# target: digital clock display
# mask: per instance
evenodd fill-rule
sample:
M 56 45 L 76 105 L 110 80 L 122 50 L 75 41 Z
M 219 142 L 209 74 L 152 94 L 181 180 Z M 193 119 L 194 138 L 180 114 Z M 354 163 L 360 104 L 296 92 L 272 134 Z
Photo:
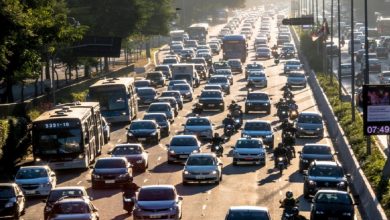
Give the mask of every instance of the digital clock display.
M 388 125 L 378 126 L 372 125 L 368 125 L 366 128 L 366 132 L 368 135 L 373 134 L 379 135 L 383 134 L 381 135 L 386 135 L 390 134 L 390 126 Z
M 363 85 L 363 117 L 364 135 L 390 135 L 390 85 L 374 85 L 370 84 L 368 85 Z

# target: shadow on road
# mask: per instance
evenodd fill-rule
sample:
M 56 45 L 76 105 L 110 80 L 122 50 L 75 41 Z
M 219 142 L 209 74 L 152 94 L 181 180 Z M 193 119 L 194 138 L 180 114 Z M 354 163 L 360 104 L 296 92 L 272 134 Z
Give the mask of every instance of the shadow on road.
M 87 169 L 70 169 L 68 170 L 56 170 L 57 180 L 57 185 L 58 185 L 65 182 L 73 180 L 82 175 L 83 175 L 86 170 Z
M 282 175 L 279 173 L 273 173 L 268 176 L 258 181 L 258 185 L 264 185 L 264 184 L 276 182 L 277 178 L 278 180 Z
M 112 197 L 117 194 L 122 192 L 122 190 L 120 186 L 114 186 L 110 187 L 102 187 L 98 189 L 92 189 L 92 187 L 85 188 L 89 196 L 93 198 L 93 200 L 97 200 L 106 198 L 111 197 Z M 112 188 L 115 187 L 117 188 Z
M 304 181 L 304 177 L 303 179 L 302 173 L 301 175 L 297 169 L 296 171 L 289 176 L 288 181 L 292 183 L 294 182 L 297 183 L 303 183 Z
M 257 170 L 262 168 L 264 166 L 254 165 L 245 165 L 235 166 L 231 163 L 226 166 L 224 166 L 223 170 L 223 174 L 226 175 L 244 174 L 245 173 L 256 172 Z
M 132 215 L 125 213 L 118 215 L 112 218 L 114 220 L 122 220 L 127 219 Z
M 183 169 L 183 167 L 182 163 L 170 164 L 169 165 L 166 161 L 160 164 L 159 164 L 149 171 L 152 173 L 167 173 L 176 172 Z
M 175 185 L 177 191 L 179 195 L 184 196 L 189 196 L 202 193 L 206 193 L 210 190 L 216 187 L 217 185 L 213 183 L 195 183 L 184 186 L 182 183 L 179 183 Z
M 309 200 L 304 199 L 303 195 L 301 195 L 297 198 L 299 201 L 299 210 L 305 212 L 310 212 L 311 208 L 311 202 L 310 204 Z M 311 198 L 310 199 L 311 201 Z

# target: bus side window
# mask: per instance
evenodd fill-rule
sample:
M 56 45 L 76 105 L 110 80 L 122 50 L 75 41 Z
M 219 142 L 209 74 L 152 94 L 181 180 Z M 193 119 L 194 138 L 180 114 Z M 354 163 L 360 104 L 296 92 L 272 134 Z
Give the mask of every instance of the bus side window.
M 89 127 L 87 122 L 84 122 L 84 142 L 85 144 L 89 144 L 90 136 L 89 131 Z

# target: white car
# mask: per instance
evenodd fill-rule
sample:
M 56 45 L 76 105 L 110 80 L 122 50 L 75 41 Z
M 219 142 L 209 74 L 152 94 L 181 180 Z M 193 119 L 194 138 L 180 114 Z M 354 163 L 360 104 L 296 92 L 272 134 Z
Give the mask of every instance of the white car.
M 24 195 L 29 196 L 47 196 L 54 187 L 55 189 L 57 179 L 55 173 L 51 170 L 49 166 L 26 166 L 20 168 L 16 174 L 15 178 L 15 182 L 23 191 Z

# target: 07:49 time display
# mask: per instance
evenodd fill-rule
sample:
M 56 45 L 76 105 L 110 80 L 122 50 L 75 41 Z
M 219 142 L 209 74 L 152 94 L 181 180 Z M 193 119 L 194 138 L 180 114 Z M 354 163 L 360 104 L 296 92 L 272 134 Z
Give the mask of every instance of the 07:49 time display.
M 390 134 L 390 126 L 386 125 L 380 126 L 370 125 L 366 127 L 366 130 L 367 134 Z

